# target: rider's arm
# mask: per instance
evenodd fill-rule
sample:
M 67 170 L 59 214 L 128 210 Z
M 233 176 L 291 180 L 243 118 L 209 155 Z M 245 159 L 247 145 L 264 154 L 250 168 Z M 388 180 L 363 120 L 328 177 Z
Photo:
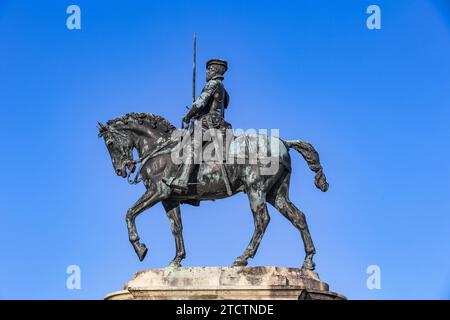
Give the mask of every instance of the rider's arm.
M 192 106 L 192 107 L 186 116 L 189 120 L 193 117 L 203 109 L 208 103 L 208 102 L 213 95 L 218 85 L 218 81 L 214 80 L 209 80 L 211 81 L 207 82 L 200 95 L 197 99 Z

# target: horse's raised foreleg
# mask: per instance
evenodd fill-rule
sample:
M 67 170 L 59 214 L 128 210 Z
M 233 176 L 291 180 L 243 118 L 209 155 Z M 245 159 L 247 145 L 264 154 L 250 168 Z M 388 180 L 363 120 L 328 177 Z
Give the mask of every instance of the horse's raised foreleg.
M 176 256 L 169 265 L 169 267 L 181 267 L 181 262 L 185 257 L 185 250 L 183 238 L 182 233 L 182 224 L 181 217 L 180 206 L 179 202 L 171 201 L 162 201 L 163 205 L 165 209 L 170 222 L 171 230 L 175 239 L 176 251 Z
M 146 245 L 139 242 L 140 238 L 138 234 L 135 222 L 136 217 L 145 210 L 150 208 L 157 203 L 167 197 L 167 194 L 156 188 L 149 188 L 143 196 L 127 211 L 126 218 L 127 228 L 128 226 L 129 239 L 135 251 L 138 256 L 140 261 L 144 259 L 147 252 Z
M 253 235 L 246 249 L 243 254 L 234 261 L 233 266 L 246 266 L 248 263 L 248 258 L 253 258 L 257 251 L 270 219 L 267 208 L 265 196 L 264 192 L 260 190 L 248 190 L 247 193 L 249 200 L 254 219 L 254 223 L 255 227 Z
M 266 199 L 270 203 L 281 213 L 300 231 L 303 242 L 306 255 L 303 264 L 303 268 L 311 270 L 315 270 L 315 264 L 313 260 L 313 257 L 315 253 L 315 249 L 308 227 L 304 213 L 297 208 L 289 199 L 288 192 L 289 194 L 289 186 L 290 174 L 287 174 L 278 188 L 272 191 Z

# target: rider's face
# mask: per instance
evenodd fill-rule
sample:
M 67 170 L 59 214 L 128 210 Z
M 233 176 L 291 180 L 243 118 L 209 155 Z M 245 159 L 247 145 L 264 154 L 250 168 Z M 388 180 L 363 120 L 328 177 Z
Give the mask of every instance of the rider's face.
M 207 81 L 211 80 L 214 76 L 216 72 L 213 66 L 211 65 L 210 64 L 207 68 L 206 73 L 206 81 Z

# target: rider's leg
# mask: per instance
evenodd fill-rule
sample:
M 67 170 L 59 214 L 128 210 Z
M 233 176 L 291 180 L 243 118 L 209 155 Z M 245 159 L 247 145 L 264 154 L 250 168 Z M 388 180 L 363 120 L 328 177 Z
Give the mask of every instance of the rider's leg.
M 194 136 L 192 140 L 191 148 L 189 151 L 189 155 L 186 159 L 185 163 L 182 163 L 181 174 L 172 181 L 171 186 L 178 189 L 184 190 L 188 190 L 188 184 L 191 174 L 194 169 L 197 162 L 199 158 L 198 156 L 200 152 L 202 152 L 201 148 L 202 146 L 202 140 Z
M 191 163 L 186 163 L 182 164 L 182 170 L 180 175 L 172 181 L 171 186 L 175 188 L 183 190 L 187 190 L 188 186 L 189 178 L 194 167 L 194 164 L 190 162 Z

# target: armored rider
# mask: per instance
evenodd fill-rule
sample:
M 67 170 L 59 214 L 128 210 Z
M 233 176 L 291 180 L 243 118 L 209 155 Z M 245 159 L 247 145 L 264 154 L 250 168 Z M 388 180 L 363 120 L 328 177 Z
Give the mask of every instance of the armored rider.
M 224 120 L 224 112 L 228 105 L 229 100 L 229 96 L 223 85 L 224 75 L 228 68 L 227 62 L 219 59 L 212 59 L 207 62 L 206 67 L 206 83 L 200 95 L 193 104 L 190 110 L 183 119 L 183 122 L 187 127 L 193 119 L 194 121 L 194 128 L 201 127 L 202 135 L 209 129 L 214 129 L 217 131 L 223 131 L 231 128 L 231 125 Z M 195 166 L 193 159 L 195 153 L 191 152 L 190 159 L 183 164 L 181 172 L 178 177 L 174 179 L 170 185 L 175 188 L 187 191 L 189 178 Z M 201 149 L 202 141 L 196 141 L 196 139 L 192 139 L 193 143 L 193 150 Z

